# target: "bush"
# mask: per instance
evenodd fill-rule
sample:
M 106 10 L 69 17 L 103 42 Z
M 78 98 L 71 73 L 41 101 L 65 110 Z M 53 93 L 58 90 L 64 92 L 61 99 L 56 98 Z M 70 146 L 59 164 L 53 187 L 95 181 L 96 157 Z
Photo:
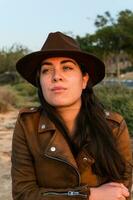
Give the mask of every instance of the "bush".
M 19 83 L 15 85 L 14 84 L 14 89 L 18 92 L 20 96 L 27 97 L 29 101 L 33 102 L 37 102 L 38 101 L 37 90 L 35 87 L 30 84 L 26 82 L 23 82 Z
M 8 105 L 10 104 L 6 104 L 3 100 L 0 99 L 0 113 L 5 112 L 6 112 L 10 109 L 12 108 Z
M 36 89 L 32 86 L 26 83 L 19 83 L 19 84 L 12 86 L 10 85 L 0 86 L 0 112 L 5 112 L 12 108 L 18 108 L 32 106 L 38 106 L 39 103 L 38 100 L 36 92 Z
M 10 109 L 16 106 L 17 106 L 18 100 L 19 102 L 18 96 L 15 91 L 14 92 L 10 86 L 4 86 L 2 87 L 1 85 L 0 90 L 0 112 L 5 112 Z
M 120 113 L 123 116 L 127 123 L 129 130 L 130 134 L 133 135 L 133 91 L 131 88 L 127 88 L 123 86 L 117 85 L 111 86 L 113 87 L 107 86 L 102 86 L 100 85 L 95 88 L 95 92 L 98 97 L 105 107 L 105 109 Z

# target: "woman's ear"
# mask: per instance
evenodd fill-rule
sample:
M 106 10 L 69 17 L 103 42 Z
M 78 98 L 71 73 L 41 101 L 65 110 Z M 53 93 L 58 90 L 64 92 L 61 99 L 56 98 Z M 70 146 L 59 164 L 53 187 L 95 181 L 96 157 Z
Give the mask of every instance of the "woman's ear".
M 85 89 L 89 80 L 89 76 L 87 72 L 86 74 L 83 75 L 83 89 Z

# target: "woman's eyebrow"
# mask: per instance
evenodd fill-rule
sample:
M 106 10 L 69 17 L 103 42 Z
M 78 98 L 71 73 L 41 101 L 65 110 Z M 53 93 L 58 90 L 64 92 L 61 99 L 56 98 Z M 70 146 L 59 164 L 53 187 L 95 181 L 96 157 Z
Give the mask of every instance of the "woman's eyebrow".
M 77 65 L 76 61 L 69 59 L 61 61 L 61 64 L 66 64 L 64 63 L 70 62 L 74 64 L 75 65 Z
M 52 63 L 47 61 L 45 63 L 45 61 L 40 64 L 42 65 L 52 65 Z
M 66 64 L 64 63 L 70 62 L 74 64 L 75 65 L 77 65 L 76 61 L 69 59 L 65 59 L 67 60 L 64 60 L 59 63 L 64 64 Z M 42 65 L 53 65 L 52 62 L 46 61 L 45 61 L 40 64 Z

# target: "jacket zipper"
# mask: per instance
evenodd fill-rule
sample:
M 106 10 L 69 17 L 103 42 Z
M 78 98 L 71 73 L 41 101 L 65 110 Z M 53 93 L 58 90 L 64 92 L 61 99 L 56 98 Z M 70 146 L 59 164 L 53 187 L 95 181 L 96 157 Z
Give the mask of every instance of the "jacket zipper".
M 53 159 L 57 160 L 58 161 L 63 162 L 70 166 L 75 170 L 78 175 L 78 184 L 80 187 L 80 184 L 81 180 L 80 175 L 77 169 L 72 165 L 66 161 L 63 160 L 59 158 L 49 156 L 45 154 L 45 156 L 50 158 Z
M 52 192 L 43 192 L 42 194 L 43 196 L 52 195 L 56 195 L 61 196 L 59 195 L 70 196 L 80 196 L 86 198 L 87 196 L 87 194 L 83 194 L 77 191 L 73 191 L 63 192 L 54 192 L 50 191 Z

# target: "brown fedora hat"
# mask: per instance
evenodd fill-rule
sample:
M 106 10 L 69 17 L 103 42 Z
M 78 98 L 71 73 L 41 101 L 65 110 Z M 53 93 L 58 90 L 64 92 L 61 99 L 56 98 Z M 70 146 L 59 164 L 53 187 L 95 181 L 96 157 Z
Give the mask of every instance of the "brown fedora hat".
M 36 86 L 36 77 L 37 69 L 40 67 L 42 60 L 52 57 L 69 57 L 75 60 L 79 65 L 82 64 L 86 69 L 86 73 L 87 71 L 90 77 L 92 87 L 93 86 L 100 82 L 104 77 L 105 75 L 105 66 L 103 62 L 100 59 L 93 55 L 82 51 L 79 46 L 74 39 L 60 32 L 56 32 L 54 33 L 50 33 L 47 38 L 41 50 L 29 54 L 23 57 L 16 63 L 16 67 L 17 71 L 21 74 L 21 76 L 33 85 Z

